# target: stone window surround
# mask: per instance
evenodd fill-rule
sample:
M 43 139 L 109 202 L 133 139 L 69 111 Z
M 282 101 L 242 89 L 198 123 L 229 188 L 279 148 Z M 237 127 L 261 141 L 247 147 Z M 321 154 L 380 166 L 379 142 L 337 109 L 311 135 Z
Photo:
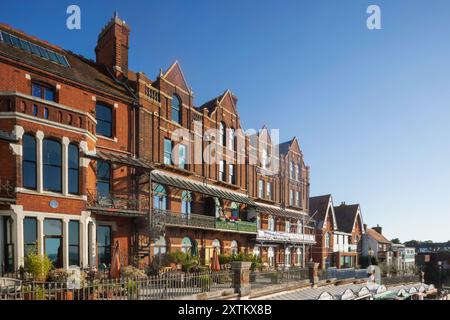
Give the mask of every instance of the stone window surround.
M 14 247 L 14 268 L 17 270 L 24 265 L 24 237 L 23 222 L 26 217 L 37 218 L 37 231 L 38 253 L 44 255 L 44 219 L 58 219 L 62 221 L 63 225 L 63 268 L 67 269 L 69 266 L 69 240 L 68 236 L 70 220 L 77 221 L 80 223 L 79 235 L 80 239 L 80 267 L 84 268 L 96 266 L 96 227 L 97 223 L 95 219 L 91 218 L 90 212 L 82 211 L 80 215 L 61 214 L 55 213 L 42 212 L 24 211 L 23 206 L 17 205 L 12 205 L 10 210 L 0 211 L 0 216 L 10 216 L 13 221 L 13 227 L 12 232 Z M 91 233 L 91 244 L 88 243 L 88 233 Z M 88 255 L 89 251 L 88 246 L 91 246 L 91 256 Z
M 87 151 L 87 144 L 83 141 L 70 141 L 68 137 L 63 136 L 60 140 L 62 147 L 62 193 L 48 192 L 43 189 L 43 142 L 45 135 L 43 131 L 39 130 L 33 135 L 36 139 L 36 179 L 37 181 L 36 190 L 31 190 L 19 187 L 15 189 L 17 192 L 32 193 L 40 194 L 58 197 L 79 198 L 84 201 L 87 196 L 70 194 L 68 191 L 69 187 L 68 174 L 68 147 L 71 142 L 76 142 L 78 145 L 79 151 Z M 14 155 L 22 157 L 23 155 L 23 148 L 22 144 L 17 144 L 11 143 L 10 147 Z M 25 133 L 23 127 L 15 125 L 14 132 L 17 138 L 21 140 Z M 88 166 L 90 161 L 87 158 L 79 157 L 79 168 L 86 167 Z

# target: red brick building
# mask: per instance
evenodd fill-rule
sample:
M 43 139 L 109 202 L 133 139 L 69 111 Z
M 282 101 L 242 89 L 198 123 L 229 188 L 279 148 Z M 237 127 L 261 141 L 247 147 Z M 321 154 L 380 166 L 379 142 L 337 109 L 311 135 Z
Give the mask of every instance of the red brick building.
M 2 156 L 0 170 L 0 263 L 3 271 L 13 271 L 23 264 L 24 257 L 31 249 L 48 255 L 57 267 L 75 266 L 101 268 L 110 264 L 112 245 L 119 244 L 122 264 L 145 265 L 161 253 L 179 250 L 199 256 L 202 263 L 208 265 L 214 249 L 227 254 L 240 252 L 258 254 L 269 264 L 268 248 L 261 240 L 257 225 L 266 226 L 269 215 L 277 219 L 275 231 L 294 236 L 294 241 L 272 241 L 274 264 L 299 265 L 308 259 L 307 245 L 314 243 L 312 219 L 308 218 L 309 172 L 296 139 L 279 145 L 270 141 L 264 129 L 256 136 L 265 135 L 264 143 L 252 143 L 252 136 L 244 132 L 240 122 L 237 97 L 229 90 L 200 106 L 196 106 L 193 93 L 177 61 L 155 79 L 128 69 L 128 58 L 130 27 L 115 15 L 100 32 L 95 50 L 97 61 L 92 61 L 2 24 L 0 30 L 0 148 Z M 268 175 L 258 155 L 264 145 L 272 150 L 263 157 L 279 165 Z M 259 180 L 264 180 L 264 191 L 260 193 Z
M 361 212 L 359 204 L 347 205 L 343 203 L 339 206 L 334 207 L 332 196 L 330 195 L 310 197 L 310 215 L 317 221 L 316 226 L 316 242 L 312 249 L 312 257 L 315 262 L 319 263 L 320 268 L 325 269 L 330 267 L 341 268 L 354 268 L 358 266 L 359 260 L 359 256 L 362 250 L 362 241 L 364 230 Z

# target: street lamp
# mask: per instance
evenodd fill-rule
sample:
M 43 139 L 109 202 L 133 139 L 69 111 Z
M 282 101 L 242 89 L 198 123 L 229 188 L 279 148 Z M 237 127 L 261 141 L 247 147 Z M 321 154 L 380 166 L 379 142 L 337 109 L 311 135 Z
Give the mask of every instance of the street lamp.
M 372 264 L 372 257 L 374 254 L 374 249 L 373 251 L 370 247 L 368 251 L 369 259 L 369 266 L 373 265 Z
M 438 286 L 439 290 L 442 290 L 442 261 L 438 261 L 438 278 L 439 276 L 438 282 Z

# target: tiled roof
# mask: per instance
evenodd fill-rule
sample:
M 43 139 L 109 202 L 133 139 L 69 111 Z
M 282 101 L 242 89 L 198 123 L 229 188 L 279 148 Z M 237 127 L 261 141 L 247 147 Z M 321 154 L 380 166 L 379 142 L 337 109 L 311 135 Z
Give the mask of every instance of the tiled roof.
M 338 230 L 347 233 L 351 233 L 353 230 L 353 228 L 358 211 L 359 205 L 357 204 L 349 205 L 341 204 L 340 206 L 334 207 L 334 209 Z
M 279 144 L 279 154 L 283 155 L 288 153 L 289 152 L 289 148 L 292 143 L 293 139 L 290 140 Z
M 105 68 L 99 65 L 94 62 L 74 53 L 60 49 L 45 42 L 15 30 L 3 24 L 0 24 L 0 29 L 39 45 L 56 51 L 60 54 L 64 55 L 69 63 L 70 67 L 65 67 L 47 60 L 25 51 L 0 41 L 0 55 L 19 62 L 27 64 L 31 66 L 67 79 L 78 82 L 102 91 L 125 98 L 129 98 L 130 94 L 124 85 L 115 81 Z
M 316 220 L 318 225 L 322 225 L 324 221 L 326 216 L 328 206 L 331 196 L 329 193 L 328 195 L 324 195 L 320 196 L 312 197 L 309 200 L 309 207 L 311 216 L 314 215 L 312 218 Z M 315 214 L 316 210 L 318 212 Z
M 374 230 L 375 229 L 368 228 L 367 230 L 367 234 L 376 241 L 380 243 L 391 243 L 390 241 L 381 234 Z

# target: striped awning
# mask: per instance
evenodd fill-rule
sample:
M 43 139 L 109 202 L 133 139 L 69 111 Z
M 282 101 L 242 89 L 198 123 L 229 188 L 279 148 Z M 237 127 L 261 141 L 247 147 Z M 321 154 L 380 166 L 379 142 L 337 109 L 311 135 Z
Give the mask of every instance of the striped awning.
M 152 177 L 152 181 L 157 183 L 195 192 L 214 197 L 225 199 L 244 204 L 255 206 L 254 201 L 247 196 L 247 195 L 231 191 L 230 191 L 200 182 L 195 181 L 186 179 L 182 177 L 178 177 L 161 171 L 153 171 L 151 175 Z

